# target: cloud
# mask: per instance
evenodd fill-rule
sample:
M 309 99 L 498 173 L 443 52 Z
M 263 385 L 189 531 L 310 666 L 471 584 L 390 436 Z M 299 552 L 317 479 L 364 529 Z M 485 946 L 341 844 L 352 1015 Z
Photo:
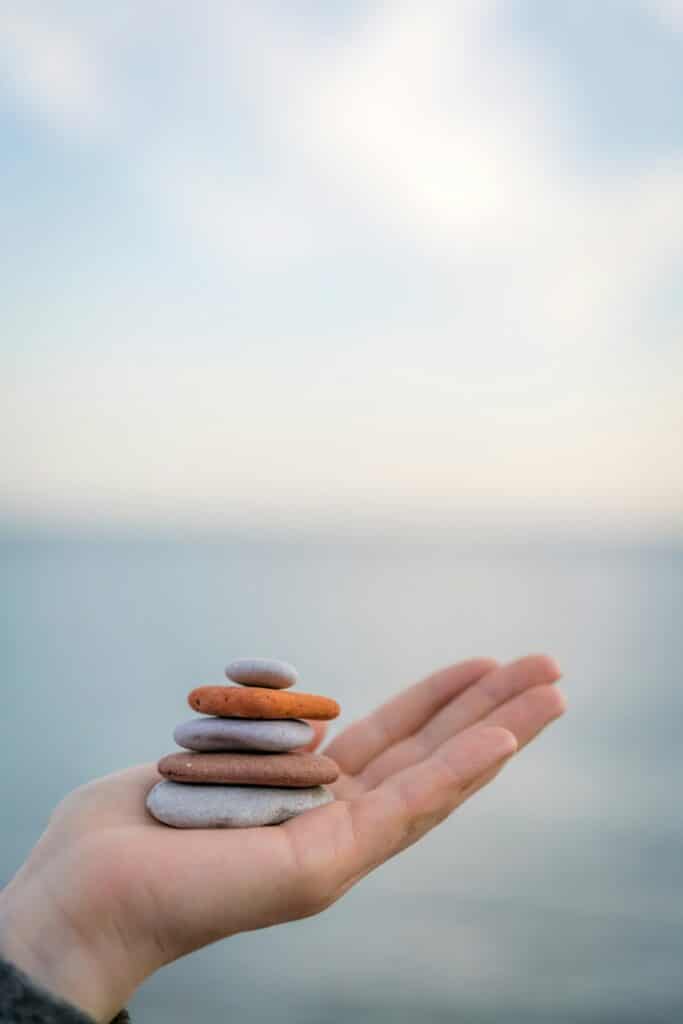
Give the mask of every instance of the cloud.
M 682 0 L 644 0 L 646 10 L 661 19 L 662 23 L 667 27 L 679 31 L 683 31 L 683 4 Z
M 104 113 L 97 65 L 87 40 L 67 24 L 59 22 L 42 11 L 39 15 L 22 6 L 13 9 L 5 5 L 0 13 L 0 52 L 4 78 L 8 86 L 23 103 L 52 120 L 60 128 L 66 126 L 91 133 L 95 130 Z
M 388 230 L 437 256 L 455 279 L 464 280 L 476 315 L 493 295 L 500 314 L 490 327 L 500 332 L 517 323 L 550 351 L 566 345 L 606 343 L 610 337 L 621 339 L 677 251 L 683 232 L 683 159 L 656 160 L 634 171 L 576 166 L 569 131 L 539 65 L 495 31 L 501 5 L 425 3 L 384 6 L 335 50 L 318 52 L 307 43 L 288 47 L 269 42 L 262 113 L 288 153 L 297 153 L 311 176 L 369 217 L 382 217 Z
M 182 117 L 176 135 L 155 134 L 155 126 L 139 119 L 146 102 L 122 71 L 139 44 L 148 59 L 153 23 L 157 78 L 171 86 L 177 52 L 156 12 L 127 5 L 126 31 L 105 32 L 83 15 L 50 25 L 43 15 L 5 14 L 1 28 L 16 90 L 53 117 L 85 122 L 120 156 L 129 148 L 141 186 L 210 247 L 239 256 L 236 246 L 242 240 L 246 265 L 305 258 L 340 231 L 349 214 L 380 220 L 388 237 L 429 248 L 431 256 L 465 277 L 478 295 L 477 278 L 508 294 L 521 288 L 521 308 L 510 313 L 546 321 L 554 336 L 571 336 L 615 310 L 614 291 L 627 279 L 619 297 L 635 303 L 682 233 L 681 161 L 654 161 L 633 172 L 576 165 L 570 125 L 539 62 L 501 30 L 501 3 L 425 2 L 370 6 L 349 32 L 322 39 L 318 30 L 293 29 L 283 12 L 208 3 L 202 31 L 196 28 L 196 12 L 174 4 L 172 35 L 186 33 L 199 46 L 206 63 L 186 61 L 179 71 L 190 96 L 210 90 L 210 116 L 222 128 L 213 146 L 188 151 Z M 231 139 L 234 100 L 247 111 L 267 157 L 259 169 L 234 167 Z M 678 4 L 661 0 L 654 8 L 678 11 Z M 124 112 L 123 125 L 113 125 L 113 108 Z
M 131 492 L 180 502 L 180 481 L 154 454 L 168 438 L 181 453 L 185 481 L 209 496 L 217 509 L 230 496 L 210 481 L 217 461 L 226 460 L 241 487 L 254 486 L 255 502 L 301 504 L 369 497 L 383 507 L 402 502 L 409 511 L 467 500 L 492 507 L 503 493 L 566 508 L 592 503 L 608 514 L 656 517 L 672 522 L 683 513 L 683 491 L 674 445 L 668 441 L 683 431 L 683 413 L 674 382 L 683 368 L 683 351 L 677 341 L 683 312 L 673 284 L 681 272 L 683 152 L 641 153 L 630 162 L 608 160 L 580 141 L 583 110 L 568 105 L 540 41 L 512 35 L 502 1 L 371 4 L 343 22 L 326 26 L 323 16 L 298 21 L 277 6 L 208 3 L 199 18 L 195 9 L 175 3 L 163 19 L 158 7 L 123 4 L 116 15 L 96 16 L 76 4 L 58 17 L 28 7 L 0 18 L 14 95 L 65 131 L 73 131 L 128 176 L 149 205 L 184 232 L 201 264 L 214 262 L 236 289 L 262 288 L 255 317 L 273 307 L 267 358 L 260 347 L 216 366 L 189 347 L 197 363 L 145 372 L 149 395 L 158 397 L 158 422 L 135 400 L 126 409 L 139 434 L 147 439 L 122 470 L 114 414 L 129 368 L 112 366 L 103 402 L 97 408 L 85 397 L 73 399 L 99 433 L 103 457 L 92 468 L 99 485 L 127 479 Z M 368 301 L 349 295 L 344 328 L 330 326 L 327 345 L 279 320 L 270 289 L 294 292 L 293 315 L 304 321 L 321 264 L 337 282 L 343 298 L 355 273 L 372 297 L 387 267 L 400 260 L 407 270 L 396 285 L 387 269 L 385 288 L 375 305 L 388 304 L 378 330 L 364 322 Z M 66 416 L 63 432 L 31 424 L 25 445 L 59 452 L 47 487 L 75 488 L 82 459 L 78 424 Z M 397 299 L 391 288 L 407 287 L 416 311 L 413 325 L 397 325 L 388 318 Z M 181 397 L 187 380 L 212 414 L 202 423 Z M 679 5 L 663 2 L 648 6 L 652 17 L 676 20 Z M 263 397 L 257 423 L 250 417 L 249 395 Z M 20 460 L 12 471 L 18 488 L 28 472 Z M 228 411 L 222 379 L 236 380 Z M 70 391 L 64 380 L 53 413 Z M 288 395 L 302 396 L 293 410 Z

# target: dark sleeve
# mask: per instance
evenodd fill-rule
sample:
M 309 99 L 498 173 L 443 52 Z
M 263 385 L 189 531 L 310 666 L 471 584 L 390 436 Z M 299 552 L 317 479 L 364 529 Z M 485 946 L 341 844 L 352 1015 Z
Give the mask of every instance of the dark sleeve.
M 94 1024 L 93 1018 L 73 1005 L 50 993 L 37 984 L 15 965 L 0 958 L 0 1024 Z M 129 1024 L 130 1019 L 127 1011 L 123 1008 L 110 1024 Z

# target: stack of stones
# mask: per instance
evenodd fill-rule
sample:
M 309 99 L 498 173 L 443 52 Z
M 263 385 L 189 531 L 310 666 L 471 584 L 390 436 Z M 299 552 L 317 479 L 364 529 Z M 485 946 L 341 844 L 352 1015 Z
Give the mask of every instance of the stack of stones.
M 324 785 L 334 782 L 338 775 L 337 765 L 330 758 L 303 750 L 314 738 L 314 729 L 305 719 L 333 719 L 340 713 L 339 704 L 330 698 L 310 694 L 285 692 L 298 681 L 297 670 L 285 663 L 268 659 L 242 659 L 232 662 L 225 670 L 227 678 L 238 685 L 202 686 L 191 691 L 187 700 L 193 709 L 206 715 L 177 725 L 173 739 L 185 750 L 167 755 L 158 762 L 158 771 L 165 778 L 148 793 L 147 808 L 158 821 L 177 828 L 237 828 L 277 824 L 334 799 Z

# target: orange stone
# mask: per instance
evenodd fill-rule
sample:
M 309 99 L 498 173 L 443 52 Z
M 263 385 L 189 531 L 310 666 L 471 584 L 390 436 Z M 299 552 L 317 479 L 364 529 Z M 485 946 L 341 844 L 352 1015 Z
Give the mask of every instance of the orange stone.
M 207 715 L 256 719 L 281 719 L 298 718 L 327 720 L 335 718 L 340 714 L 340 705 L 331 698 L 310 694 L 255 687 L 229 686 L 200 686 L 189 693 L 188 702 L 193 709 Z
M 255 754 L 251 753 L 206 753 L 176 752 L 163 757 L 158 763 L 158 769 L 161 775 L 174 782 L 208 784 L 206 783 L 304 788 L 332 783 L 338 778 L 339 770 L 335 762 L 324 755 L 304 752 Z

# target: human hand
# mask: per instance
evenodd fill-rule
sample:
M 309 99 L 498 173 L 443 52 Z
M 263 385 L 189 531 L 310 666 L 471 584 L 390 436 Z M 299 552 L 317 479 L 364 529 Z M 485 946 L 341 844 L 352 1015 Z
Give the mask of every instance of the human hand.
M 342 774 L 333 787 L 336 801 L 274 827 L 231 830 L 175 830 L 155 822 L 145 809 L 145 795 L 160 778 L 154 765 L 139 766 L 86 784 L 69 794 L 56 808 L 45 832 L 18 874 L 0 896 L 0 952 L 45 987 L 103 1022 L 110 1020 L 144 979 L 160 967 L 211 942 L 237 933 L 312 915 L 328 907 L 371 870 L 416 841 L 497 774 L 507 759 L 564 712 L 564 697 L 553 684 L 561 675 L 556 663 L 545 655 L 532 655 L 501 666 L 491 659 L 475 658 L 435 673 L 346 729 L 325 751 L 338 762 Z M 316 723 L 318 745 L 324 730 Z

